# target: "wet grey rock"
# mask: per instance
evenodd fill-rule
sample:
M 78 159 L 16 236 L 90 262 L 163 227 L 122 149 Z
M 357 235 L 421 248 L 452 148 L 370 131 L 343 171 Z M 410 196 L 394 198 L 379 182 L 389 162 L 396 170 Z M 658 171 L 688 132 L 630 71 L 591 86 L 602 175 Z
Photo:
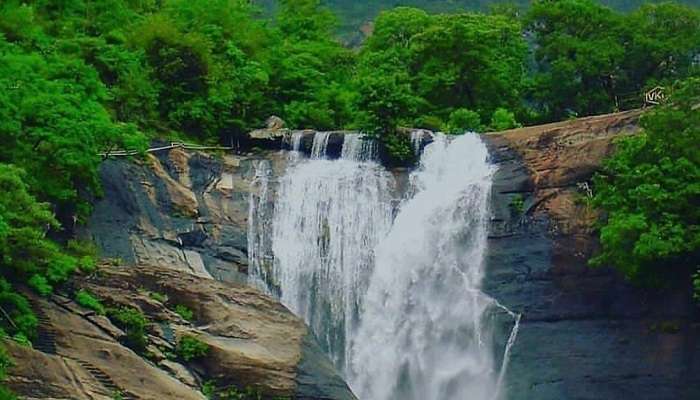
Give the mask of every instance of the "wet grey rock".
M 523 196 L 526 211 L 536 200 L 534 192 L 537 188 L 524 162 L 515 151 L 488 136 L 484 137 L 490 148 L 492 160 L 500 167 L 494 178 L 492 197 L 492 217 L 485 270 L 484 291 L 515 312 L 522 314 L 520 330 L 511 354 L 504 390 L 506 400 L 627 399 L 661 400 L 666 399 L 700 399 L 700 356 L 699 325 L 693 316 L 694 312 L 689 290 L 645 290 L 630 284 L 611 269 L 590 269 L 586 260 L 597 244 L 593 235 L 565 234 L 555 229 L 546 213 L 515 213 L 510 206 L 513 196 Z M 511 318 L 500 318 L 495 351 L 501 355 L 512 326 Z M 586 254 L 579 254 L 582 239 L 588 248 Z

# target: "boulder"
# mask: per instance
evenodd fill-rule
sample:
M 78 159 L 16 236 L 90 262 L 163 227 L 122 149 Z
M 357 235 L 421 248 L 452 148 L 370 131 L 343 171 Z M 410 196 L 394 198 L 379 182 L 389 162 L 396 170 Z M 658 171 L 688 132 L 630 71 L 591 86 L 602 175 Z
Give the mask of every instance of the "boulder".
M 274 116 L 271 116 L 265 121 L 266 129 L 271 130 L 277 130 L 284 129 L 286 126 L 286 122 L 279 117 L 272 115 Z

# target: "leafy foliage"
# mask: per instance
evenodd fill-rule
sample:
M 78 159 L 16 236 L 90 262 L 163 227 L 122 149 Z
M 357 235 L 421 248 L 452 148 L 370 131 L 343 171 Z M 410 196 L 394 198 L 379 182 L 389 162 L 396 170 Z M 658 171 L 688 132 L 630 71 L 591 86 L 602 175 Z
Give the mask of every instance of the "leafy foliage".
M 187 307 L 183 305 L 177 305 L 175 308 L 175 312 L 187 321 L 192 321 L 194 318 L 194 314 L 192 310 Z
M 7 375 L 7 370 L 13 366 L 14 362 L 4 346 L 0 343 L 0 382 L 4 381 Z M 16 400 L 17 398 L 12 392 L 2 385 L 0 385 L 0 400 Z
M 176 352 L 178 356 L 186 362 L 189 362 L 206 356 L 209 351 L 209 346 L 196 337 L 187 335 L 182 337 L 181 337 L 176 346 Z
M 450 115 L 448 124 L 449 128 L 449 132 L 454 134 L 461 133 L 468 131 L 473 132 L 481 132 L 484 128 L 481 122 L 481 116 L 476 112 L 465 108 L 461 108 L 453 111 Z
M 490 125 L 491 129 L 495 131 L 501 131 L 516 128 L 521 126 L 516 120 L 515 115 L 511 112 L 504 108 L 498 108 L 493 113 Z
M 146 328 L 148 321 L 145 315 L 140 311 L 134 308 L 126 307 L 121 307 L 117 308 L 110 308 L 106 310 L 108 316 L 117 326 L 125 331 L 125 344 L 129 347 L 138 352 L 144 352 L 147 344 L 146 333 Z
M 689 271 L 700 267 L 700 211 L 697 206 L 700 196 L 700 138 L 700 79 L 694 78 L 676 86 L 669 104 L 647 113 L 642 120 L 644 132 L 640 135 L 622 139 L 614 156 L 607 161 L 603 170 L 594 180 L 596 191 L 594 203 L 607 213 L 600 235 L 603 251 L 591 261 L 595 265 L 613 265 L 630 278 L 649 283 L 658 281 L 661 275 L 690 275 Z
M 641 105 L 639 93 L 653 85 L 671 83 L 677 79 L 689 76 L 698 72 L 694 59 L 700 50 L 700 13 L 697 9 L 670 3 L 647 5 L 630 14 L 618 13 L 592 0 L 540 0 L 534 2 L 526 17 L 527 28 L 532 34 L 537 45 L 535 53 L 536 66 L 531 97 L 543 119 L 547 121 L 558 120 L 572 116 L 592 115 Z M 626 104 L 631 98 L 632 104 Z
M 100 300 L 86 290 L 82 289 L 76 293 L 75 298 L 76 302 L 82 306 L 92 310 L 96 312 L 101 315 L 104 315 L 106 311 Z
M 42 295 L 47 295 L 53 290 L 53 286 L 64 282 L 78 267 L 78 261 L 73 257 L 63 253 L 57 244 L 47 238 L 47 232 L 53 227 L 57 227 L 58 223 L 54 218 L 47 204 L 38 202 L 29 192 L 27 173 L 13 165 L 0 164 L 0 247 L 1 263 L 3 275 L 12 281 L 26 281 Z

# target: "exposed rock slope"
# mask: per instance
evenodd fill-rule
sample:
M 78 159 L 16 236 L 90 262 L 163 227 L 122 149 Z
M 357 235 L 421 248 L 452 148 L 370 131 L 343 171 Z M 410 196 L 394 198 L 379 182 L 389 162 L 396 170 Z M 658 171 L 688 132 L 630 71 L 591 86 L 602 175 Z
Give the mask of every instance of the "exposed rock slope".
M 81 307 L 66 297 L 34 298 L 34 308 L 42 318 L 40 334 L 34 350 L 9 344 L 11 351 L 20 362 L 12 371 L 9 383 L 18 393 L 31 399 L 112 399 L 118 391 L 127 399 L 202 399 L 201 386 L 211 380 L 218 388 L 250 388 L 263 394 L 265 398 L 328 399 L 351 400 L 355 397 L 318 346 L 313 336 L 303 322 L 272 298 L 239 283 L 246 281 L 248 200 L 256 174 L 256 164 L 264 159 L 279 176 L 286 158 L 277 151 L 242 155 L 214 155 L 175 149 L 139 160 L 106 160 L 100 169 L 105 196 L 95 204 L 95 211 L 82 235 L 93 238 L 109 262 L 94 276 L 76 278 L 66 290 L 71 293 L 83 287 L 101 298 L 107 305 L 134 307 L 148 316 L 148 346 L 144 354 L 138 354 L 123 345 L 124 333 L 107 319 Z M 211 351 L 204 359 L 188 363 L 174 356 L 177 340 L 184 335 L 193 335 L 209 345 Z M 173 311 L 176 305 L 183 305 L 194 311 L 195 318 L 190 324 Z M 150 293 L 167 294 L 167 302 L 154 300 Z
M 512 353 L 506 385 L 507 400 L 532 399 L 700 399 L 700 344 L 697 340 L 700 327 L 694 319 L 690 291 L 646 291 L 629 284 L 611 270 L 590 268 L 586 263 L 597 247 L 593 223 L 597 214 L 583 201 L 589 194 L 586 184 L 603 159 L 614 147 L 614 137 L 637 132 L 640 111 L 627 112 L 514 130 L 485 136 L 499 169 L 495 177 L 492 206 L 494 211 L 486 270 L 485 290 L 508 307 L 523 314 L 520 332 Z
M 10 344 L 11 352 L 19 362 L 7 383 L 19 393 L 31 399 L 112 399 L 117 392 L 130 399 L 204 399 L 200 390 L 205 381 L 214 382 L 218 388 L 252 388 L 268 397 L 308 399 L 354 399 L 346 384 L 334 370 L 329 360 L 322 355 L 304 323 L 273 299 L 249 287 L 218 282 L 170 268 L 142 265 L 137 267 L 104 265 L 96 276 L 74 280 L 75 288 L 88 289 L 110 306 L 135 308 L 142 311 L 149 319 L 146 351 L 140 355 L 123 345 L 124 332 L 115 326 L 106 318 L 81 307 L 66 297 L 54 296 L 50 299 L 31 298 L 42 320 L 41 329 L 34 350 Z M 184 336 L 193 336 L 209 345 L 209 352 L 203 359 L 187 362 L 175 356 L 177 341 Z M 190 323 L 173 311 L 178 304 L 193 310 L 194 318 Z M 159 299 L 153 293 L 166 296 L 167 300 Z
M 256 172 L 255 165 L 264 157 L 251 155 L 214 155 L 176 149 L 149 156 L 145 162 L 137 163 L 122 159 L 105 161 L 100 171 L 105 195 L 96 205 L 85 233 L 94 239 L 107 257 L 120 259 L 129 264 L 152 265 L 167 265 L 169 268 L 226 281 L 245 281 L 247 268 L 247 234 L 248 200 Z M 284 167 L 285 158 L 277 151 L 264 152 L 265 159 L 269 161 L 276 176 Z

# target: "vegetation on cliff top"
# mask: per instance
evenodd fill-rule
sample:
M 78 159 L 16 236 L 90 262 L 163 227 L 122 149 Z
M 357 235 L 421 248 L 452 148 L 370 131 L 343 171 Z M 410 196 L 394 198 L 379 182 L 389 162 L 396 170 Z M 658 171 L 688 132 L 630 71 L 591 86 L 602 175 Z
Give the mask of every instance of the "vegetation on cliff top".
M 594 180 L 596 192 L 593 202 L 607 213 L 600 233 L 602 252 L 591 261 L 595 265 L 613 265 L 629 277 L 643 283 L 660 284 L 670 279 L 686 282 L 692 271 L 700 272 L 700 174 L 700 79 L 694 78 L 676 85 L 667 104 L 644 114 L 641 123 L 643 130 L 641 134 L 619 140 L 617 150 Z M 696 281 L 696 292 L 700 295 L 700 285 Z

